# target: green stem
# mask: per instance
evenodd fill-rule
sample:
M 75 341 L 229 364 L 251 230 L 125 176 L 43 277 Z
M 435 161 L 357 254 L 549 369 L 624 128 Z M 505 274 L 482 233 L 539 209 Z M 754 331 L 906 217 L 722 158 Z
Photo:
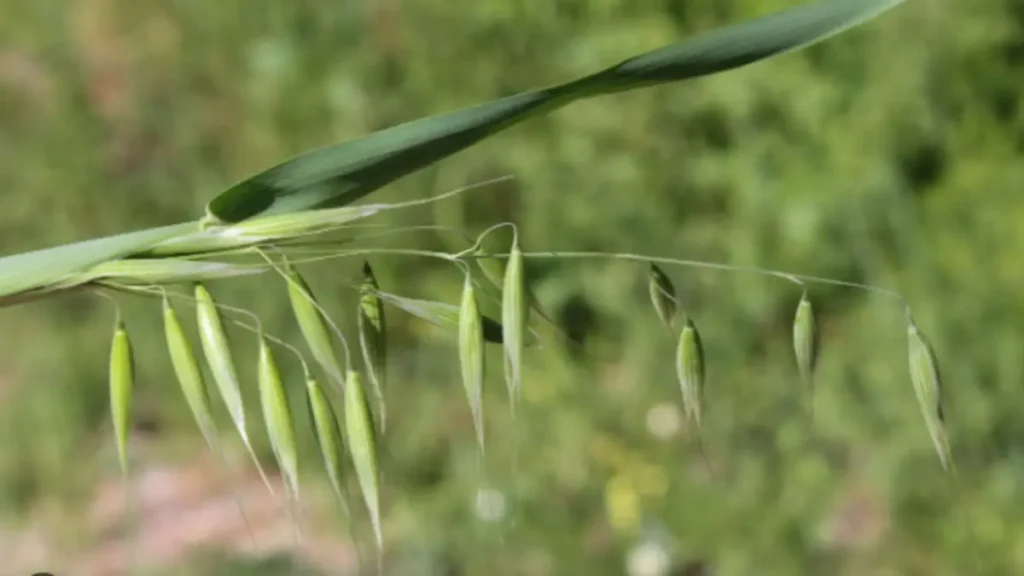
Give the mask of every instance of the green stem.
M 753 267 L 695 260 L 680 259 L 628 253 L 615 253 L 572 251 L 539 251 L 535 252 L 523 252 L 524 258 L 545 259 L 602 259 L 622 260 L 648 263 L 653 262 L 665 264 L 734 272 L 742 272 L 782 278 L 804 287 L 805 283 L 818 283 L 860 289 L 895 298 L 906 305 L 905 297 L 895 291 L 875 286 L 821 277 Z M 509 254 L 465 255 L 468 259 L 481 258 L 508 257 Z

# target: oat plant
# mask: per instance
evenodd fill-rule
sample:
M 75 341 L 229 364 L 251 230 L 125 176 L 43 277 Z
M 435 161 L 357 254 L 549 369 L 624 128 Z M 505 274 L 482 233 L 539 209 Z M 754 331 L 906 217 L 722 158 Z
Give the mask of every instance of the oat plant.
M 167 341 L 177 378 L 203 436 L 212 449 L 219 450 L 216 419 L 209 406 L 209 391 L 194 350 L 201 348 L 235 430 L 259 468 L 248 437 L 259 426 L 246 420 L 243 400 L 232 351 L 243 342 L 226 339 L 224 325 L 240 326 L 253 335 L 245 345 L 258 348 L 258 383 L 263 431 L 269 436 L 277 468 L 284 473 L 285 496 L 294 506 L 300 496 L 298 433 L 286 389 L 303 389 L 327 478 L 345 514 L 356 514 L 344 491 L 354 485 L 371 523 L 380 566 L 386 531 L 379 442 L 386 425 L 386 395 L 414 382 L 388 382 L 385 309 L 411 314 L 448 330 L 460 353 L 452 359 L 460 368 L 481 451 L 485 440 L 481 387 L 485 385 L 483 348 L 501 347 L 510 411 L 517 404 L 530 352 L 552 344 L 536 328 L 536 318 L 546 319 L 527 283 L 532 260 L 597 258 L 636 261 L 639 275 L 653 274 L 651 297 L 664 327 L 675 333 L 677 302 L 663 281 L 671 267 L 683 267 L 766 274 L 806 286 L 816 283 L 847 285 L 886 294 L 902 302 L 900 295 L 877 288 L 774 271 L 635 254 L 536 251 L 523 249 L 518 230 L 506 253 L 489 253 L 466 231 L 455 231 L 467 240 L 465 250 L 451 253 L 375 247 L 354 233 L 376 215 L 418 207 L 486 187 L 479 185 L 429 198 L 393 203 L 357 203 L 369 194 L 405 176 L 444 159 L 526 119 L 554 111 L 577 100 L 718 74 L 808 46 L 866 21 L 900 4 L 902 0 L 823 0 L 706 33 L 623 61 L 590 75 L 561 84 L 414 121 L 334 146 L 308 152 L 243 180 L 211 199 L 197 220 L 101 238 L 0 258 L 0 307 L 82 291 L 146 296 L 161 301 Z M 350 351 L 348 342 L 298 271 L 345 259 L 428 258 L 447 264 L 465 279 L 464 292 L 441 301 L 394 293 L 378 283 L 367 263 L 360 278 L 352 279 L 353 313 L 359 319 L 358 352 Z M 304 340 L 293 344 L 263 330 L 257 314 L 216 301 L 203 285 L 211 280 L 255 277 L 281 288 Z M 111 395 L 116 443 L 122 468 L 126 471 L 133 388 L 155 383 L 133 382 L 128 334 L 118 318 L 111 358 Z M 910 332 L 914 386 L 943 463 L 948 461 L 935 357 L 915 326 Z M 699 421 L 705 365 L 693 317 L 699 311 L 687 309 L 680 338 L 679 373 L 688 414 Z M 798 365 L 805 378 L 812 372 L 817 349 L 798 313 L 795 339 Z M 175 305 L 195 306 L 201 344 L 195 347 Z M 278 362 L 299 362 L 306 383 L 285 382 Z M 478 299 L 492 298 L 501 308 L 500 319 L 480 314 Z M 319 380 L 311 367 L 317 367 L 327 379 Z

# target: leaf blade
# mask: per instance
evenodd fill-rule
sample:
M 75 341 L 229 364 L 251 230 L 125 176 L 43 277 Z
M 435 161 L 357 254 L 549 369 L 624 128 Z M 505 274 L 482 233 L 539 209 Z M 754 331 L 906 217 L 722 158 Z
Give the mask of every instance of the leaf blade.
M 902 3 L 905 0 L 824 0 L 719 29 L 623 61 L 597 73 L 553 87 L 508 96 L 490 102 L 401 124 L 354 140 L 308 152 L 241 181 L 210 201 L 206 209 L 208 222 L 238 222 L 259 215 L 270 215 L 314 208 L 347 205 L 396 180 L 454 154 L 506 128 L 579 99 L 699 77 L 733 69 L 813 44 L 868 20 Z

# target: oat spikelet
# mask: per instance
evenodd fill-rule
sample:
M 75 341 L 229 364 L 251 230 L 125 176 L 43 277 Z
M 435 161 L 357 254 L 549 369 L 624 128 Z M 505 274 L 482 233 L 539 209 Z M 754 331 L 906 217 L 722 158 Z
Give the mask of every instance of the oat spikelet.
M 658 317 L 671 334 L 675 332 L 675 319 L 677 308 L 676 290 L 671 280 L 659 266 L 651 262 L 648 277 L 648 287 L 651 300 Z
M 372 418 L 360 375 L 356 370 L 349 370 L 345 390 L 345 427 L 349 450 L 362 494 L 372 523 L 378 549 L 382 551 L 383 541 L 380 520 L 379 487 L 380 480 L 376 439 Z
M 472 414 L 477 438 L 481 452 L 484 452 L 484 429 L 483 422 L 482 389 L 485 371 L 485 358 L 483 329 L 477 299 L 471 277 L 468 273 L 464 282 L 459 321 L 459 353 L 461 374 Z
M 528 309 L 525 300 L 525 280 L 524 257 L 516 238 L 511 248 L 503 284 L 502 305 L 502 336 L 504 352 L 505 375 L 510 397 L 510 404 L 514 414 L 514 408 L 520 396 L 521 388 L 521 370 L 524 347 Z
M 115 325 L 111 348 L 109 372 L 109 382 L 112 419 L 117 445 L 118 456 L 123 475 L 128 476 L 128 464 L 127 447 L 131 425 L 131 415 L 133 403 L 134 381 L 134 361 L 131 343 L 125 327 L 122 321 L 118 319 Z
M 679 338 L 676 356 L 676 370 L 681 389 L 684 411 L 688 423 L 692 426 L 702 458 L 710 473 L 714 476 L 715 474 L 706 453 L 703 440 L 702 423 L 702 413 L 704 396 L 705 376 L 705 363 L 703 345 L 699 332 L 691 318 L 687 318 Z
M 797 366 L 802 380 L 808 391 L 811 414 L 813 414 L 814 398 L 814 375 L 818 361 L 820 349 L 820 336 L 815 313 L 806 291 L 804 291 L 795 313 L 793 328 L 793 342 Z
M 942 380 L 936 357 L 931 343 L 915 324 L 912 318 L 908 315 L 908 339 L 909 365 L 915 393 L 931 439 L 943 468 L 948 471 L 954 468 L 947 436 L 942 393 Z
M 200 340 L 208 366 L 234 425 L 239 434 L 248 453 L 265 485 L 271 493 L 275 493 L 253 448 L 248 434 L 244 404 L 236 368 L 228 337 L 220 313 L 210 292 L 199 282 L 193 286 L 196 303 L 197 323 L 199 327 Z
M 377 416 L 381 434 L 386 434 L 387 414 L 384 392 L 386 383 L 386 360 L 387 344 L 383 301 L 378 295 L 379 287 L 369 262 L 364 262 L 362 283 L 360 287 L 360 308 L 358 318 L 359 341 L 368 377 L 373 390 L 377 407 Z

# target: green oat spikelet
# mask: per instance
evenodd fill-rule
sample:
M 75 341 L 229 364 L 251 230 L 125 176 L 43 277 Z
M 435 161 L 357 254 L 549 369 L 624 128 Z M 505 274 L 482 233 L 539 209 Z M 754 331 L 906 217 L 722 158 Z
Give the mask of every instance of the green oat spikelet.
M 245 410 L 238 376 L 228 338 L 220 313 L 210 292 L 203 284 L 197 283 L 193 286 L 196 303 L 197 323 L 199 328 L 200 340 L 209 368 L 234 425 L 263 482 L 271 493 L 275 493 L 252 446 L 247 427 Z
M 131 415 L 133 404 L 134 380 L 135 370 L 133 352 L 130 340 L 123 322 L 119 317 L 115 324 L 111 348 L 109 372 L 109 383 L 111 410 L 113 424 L 117 446 L 118 456 L 123 476 L 128 476 L 128 462 L 127 447 L 131 425 Z
M 258 367 L 258 384 L 263 416 L 272 450 L 284 476 L 286 489 L 291 499 L 296 502 L 299 497 L 298 456 L 294 426 L 290 403 L 271 349 L 265 337 L 260 335 Z
M 323 315 L 309 286 L 295 268 L 288 265 L 287 274 L 287 279 L 289 298 L 292 310 L 304 339 L 317 362 L 340 387 L 344 385 L 342 369 L 335 355 L 331 341 L 331 337 L 326 320 Z
M 485 372 L 485 357 L 483 328 L 475 291 L 470 274 L 467 273 L 463 289 L 459 321 L 459 349 L 460 367 L 463 381 L 472 414 L 476 434 L 481 453 L 484 451 L 484 429 L 483 420 L 482 389 Z
M 473 258 L 487 283 L 483 285 L 486 293 L 490 293 L 487 288 L 501 292 L 505 272 L 507 267 L 506 261 L 493 256 L 480 245 L 472 253 Z M 541 305 L 539 299 L 528 285 L 525 290 L 526 301 L 530 311 L 534 312 L 555 331 L 561 333 L 558 325 L 547 313 Z
M 187 337 L 178 317 L 165 292 L 163 296 L 163 315 L 166 341 L 171 358 L 173 369 L 188 405 L 209 449 L 217 456 L 221 463 L 226 468 L 227 464 L 219 444 L 207 386 L 192 346 Z M 251 538 L 255 541 L 250 525 L 240 501 L 232 488 L 232 496 Z
M 378 295 L 379 287 L 369 262 L 364 261 L 362 283 L 360 287 L 360 302 L 358 320 L 359 341 L 368 377 L 376 399 L 378 422 L 382 436 L 386 432 L 387 414 L 384 392 L 386 381 L 386 357 L 387 347 L 385 321 L 382 299 Z
M 359 372 L 355 370 L 349 370 L 344 395 L 345 428 L 349 451 L 368 513 L 370 517 L 379 551 L 383 549 L 383 540 L 380 519 L 379 488 L 379 471 L 376 436 L 370 411 Z
M 820 336 L 816 316 L 806 290 L 805 289 L 798 305 L 793 324 L 793 342 L 797 366 L 801 379 L 808 390 L 811 414 L 813 414 L 814 398 L 814 375 L 818 362 L 820 350 Z
M 332 489 L 346 516 L 349 517 L 349 508 L 342 489 L 342 457 L 344 450 L 343 438 L 337 416 L 328 397 L 320 385 L 312 375 L 307 375 L 305 380 L 310 421 L 313 425 L 314 434 L 328 477 Z
M 675 287 L 666 273 L 656 264 L 651 262 L 648 277 L 648 285 L 649 293 L 653 306 L 661 321 L 672 334 L 675 330 L 675 319 L 677 308 L 677 300 Z
M 955 470 L 946 432 L 942 393 L 942 382 L 937 360 L 931 343 L 915 324 L 908 310 L 908 346 L 911 377 L 917 399 L 931 439 L 941 463 L 946 471 Z
M 679 338 L 676 356 L 676 370 L 681 390 L 684 412 L 687 422 L 693 426 L 693 430 L 702 458 L 710 473 L 714 476 L 714 471 L 707 456 L 704 446 L 702 428 L 702 413 L 704 396 L 705 376 L 705 360 L 702 340 L 696 326 L 691 318 L 687 317 Z
M 528 309 L 525 302 L 525 281 L 524 258 L 516 235 L 514 239 L 506 267 L 503 285 L 501 310 L 502 320 L 505 376 L 509 391 L 511 405 L 513 412 L 521 391 L 521 365 L 523 356 Z
M 207 386 L 191 345 L 176 313 L 165 293 L 163 300 L 163 314 L 166 339 L 174 371 L 187 403 L 200 430 L 210 449 L 217 452 L 218 446 L 215 434 L 215 429 Z

